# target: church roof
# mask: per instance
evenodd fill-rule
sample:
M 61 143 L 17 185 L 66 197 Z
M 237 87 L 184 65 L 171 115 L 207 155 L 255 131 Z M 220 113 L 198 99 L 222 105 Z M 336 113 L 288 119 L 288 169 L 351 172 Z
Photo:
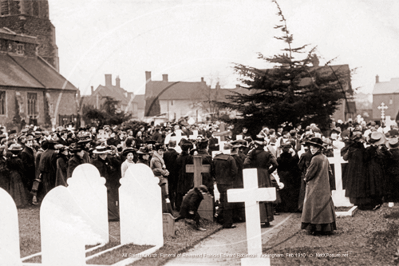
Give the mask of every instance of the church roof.
M 40 57 L 31 57 L 11 55 L 4 53 L 0 53 L 0 61 L 2 62 L 0 65 L 0 85 L 4 86 L 17 87 L 57 89 L 76 90 L 78 89 L 73 85 Z
M 399 93 L 399 78 L 393 78 L 388 82 L 381 82 L 375 83 L 374 88 L 372 93 L 373 95 L 378 94 L 388 94 Z

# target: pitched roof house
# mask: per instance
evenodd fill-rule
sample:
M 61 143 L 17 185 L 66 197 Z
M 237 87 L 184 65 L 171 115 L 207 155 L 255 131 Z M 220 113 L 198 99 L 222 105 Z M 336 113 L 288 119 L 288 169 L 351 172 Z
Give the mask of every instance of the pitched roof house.
M 82 96 L 82 106 L 86 105 L 90 105 L 98 109 L 100 109 L 102 105 L 105 101 L 106 97 L 110 97 L 117 101 L 117 110 L 131 113 L 134 119 L 142 119 L 144 115 L 144 95 L 136 95 L 132 92 L 127 91 L 121 87 L 120 78 L 116 77 L 115 81 L 115 85 L 112 84 L 112 74 L 105 74 L 105 85 L 99 85 L 95 90 L 91 86 L 91 95 L 86 96 Z
M 393 78 L 389 81 L 381 82 L 377 74 L 373 91 L 372 93 L 373 97 L 372 108 L 373 120 L 381 120 L 381 113 L 382 115 L 381 109 L 377 108 L 383 104 L 388 108 L 384 110 L 384 115 L 389 116 L 391 120 L 398 121 L 399 119 L 399 78 Z

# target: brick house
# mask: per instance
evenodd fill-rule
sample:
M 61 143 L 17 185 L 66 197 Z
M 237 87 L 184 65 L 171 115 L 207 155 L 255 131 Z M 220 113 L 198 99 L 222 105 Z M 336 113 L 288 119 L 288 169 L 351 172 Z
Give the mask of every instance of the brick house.
M 38 42 L 36 37 L 29 36 L 22 34 L 18 34 L 7 28 L 0 28 L 0 35 L 0 80 L 0 124 L 5 125 L 9 128 L 14 128 L 19 129 L 26 123 L 41 125 L 52 127 L 68 122 L 75 122 L 77 111 L 76 96 L 78 89 L 67 80 L 51 65 L 41 57 L 37 53 Z M 63 119 L 68 116 L 67 120 Z
M 101 107 L 105 101 L 107 97 L 111 97 L 118 102 L 116 107 L 118 111 L 122 111 L 127 112 L 132 114 L 132 118 L 135 119 L 142 120 L 144 116 L 144 95 L 136 95 L 132 92 L 127 91 L 121 87 L 121 81 L 119 77 L 116 77 L 115 81 L 115 85 L 113 85 L 112 80 L 112 74 L 105 74 L 105 85 L 99 85 L 95 90 L 91 86 L 91 94 L 82 96 L 82 106 L 91 106 L 97 109 L 101 109 Z
M 373 120 L 380 121 L 381 119 L 381 110 L 377 108 L 383 103 L 388 107 L 385 111 L 385 116 L 390 116 L 390 120 L 399 121 L 399 78 L 393 78 L 389 81 L 383 82 L 379 81 L 379 77 L 377 74 L 376 78 L 376 82 L 372 93 L 373 97 L 372 106 L 372 116 Z

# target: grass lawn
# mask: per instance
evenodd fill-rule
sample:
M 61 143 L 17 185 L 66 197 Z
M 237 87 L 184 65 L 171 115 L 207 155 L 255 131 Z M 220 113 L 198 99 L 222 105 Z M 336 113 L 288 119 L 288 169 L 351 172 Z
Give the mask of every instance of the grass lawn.
M 182 220 L 176 223 L 176 235 L 172 237 L 164 237 L 164 246 L 152 257 L 146 257 L 130 265 L 161 265 L 165 263 L 175 255 L 185 251 L 203 239 L 221 229 L 220 225 L 216 223 L 204 220 L 203 225 L 208 231 L 198 231 L 194 230 L 190 220 L 187 224 Z M 32 206 L 27 208 L 18 209 L 18 213 L 20 233 L 20 242 L 21 258 L 30 255 L 41 252 L 40 223 L 39 217 L 40 209 L 36 206 Z M 109 265 L 127 258 L 126 254 L 137 254 L 151 247 L 151 246 L 128 245 L 92 259 L 87 262 L 89 264 L 100 264 Z M 86 254 L 87 257 L 101 251 L 115 246 L 120 245 L 120 231 L 119 222 L 109 222 L 110 242 L 104 246 Z M 41 263 L 41 255 L 25 261 L 26 262 L 37 263 Z M 171 257 L 158 255 L 161 254 L 171 254 Z M 87 246 L 86 249 L 93 247 Z
M 333 235 L 329 236 L 311 236 L 307 234 L 305 230 L 300 230 L 300 214 L 295 214 L 294 218 L 284 224 L 284 228 L 265 245 L 263 247 L 263 254 L 270 254 L 271 258 L 271 265 L 397 265 L 396 254 L 398 250 L 399 212 L 399 207 L 397 206 L 390 208 L 385 205 L 376 211 L 359 211 L 352 217 L 337 218 L 337 229 Z

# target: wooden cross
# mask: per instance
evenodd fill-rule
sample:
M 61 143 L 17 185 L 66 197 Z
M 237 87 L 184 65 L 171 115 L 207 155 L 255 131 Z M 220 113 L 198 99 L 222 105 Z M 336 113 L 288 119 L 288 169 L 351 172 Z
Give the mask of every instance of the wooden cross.
M 276 188 L 259 188 L 258 185 L 257 169 L 253 168 L 254 169 L 244 169 L 243 172 L 244 189 L 231 189 L 227 190 L 227 194 L 228 202 L 245 202 L 246 225 L 248 254 L 258 256 L 262 254 L 262 246 L 259 202 L 262 201 L 276 201 Z
M 352 205 L 347 197 L 345 197 L 345 190 L 343 190 L 342 181 L 342 164 L 347 163 L 347 161 L 343 160 L 343 159 L 340 154 L 340 149 L 334 149 L 334 157 L 328 157 L 329 163 L 334 165 L 334 167 L 335 185 L 336 189 L 332 191 L 332 196 L 334 204 L 334 206 L 339 207 L 347 207 L 354 206 Z
M 387 107 L 383 101 L 380 105 L 381 106 L 376 107 L 381 111 L 381 119 L 384 120 L 385 116 L 385 110 L 388 109 L 388 105 Z
M 187 164 L 186 167 L 186 172 L 189 173 L 194 173 L 194 187 L 198 187 L 198 186 L 202 185 L 202 173 L 209 173 L 210 171 L 210 165 L 202 165 L 202 157 L 200 156 L 193 156 L 193 164 Z

